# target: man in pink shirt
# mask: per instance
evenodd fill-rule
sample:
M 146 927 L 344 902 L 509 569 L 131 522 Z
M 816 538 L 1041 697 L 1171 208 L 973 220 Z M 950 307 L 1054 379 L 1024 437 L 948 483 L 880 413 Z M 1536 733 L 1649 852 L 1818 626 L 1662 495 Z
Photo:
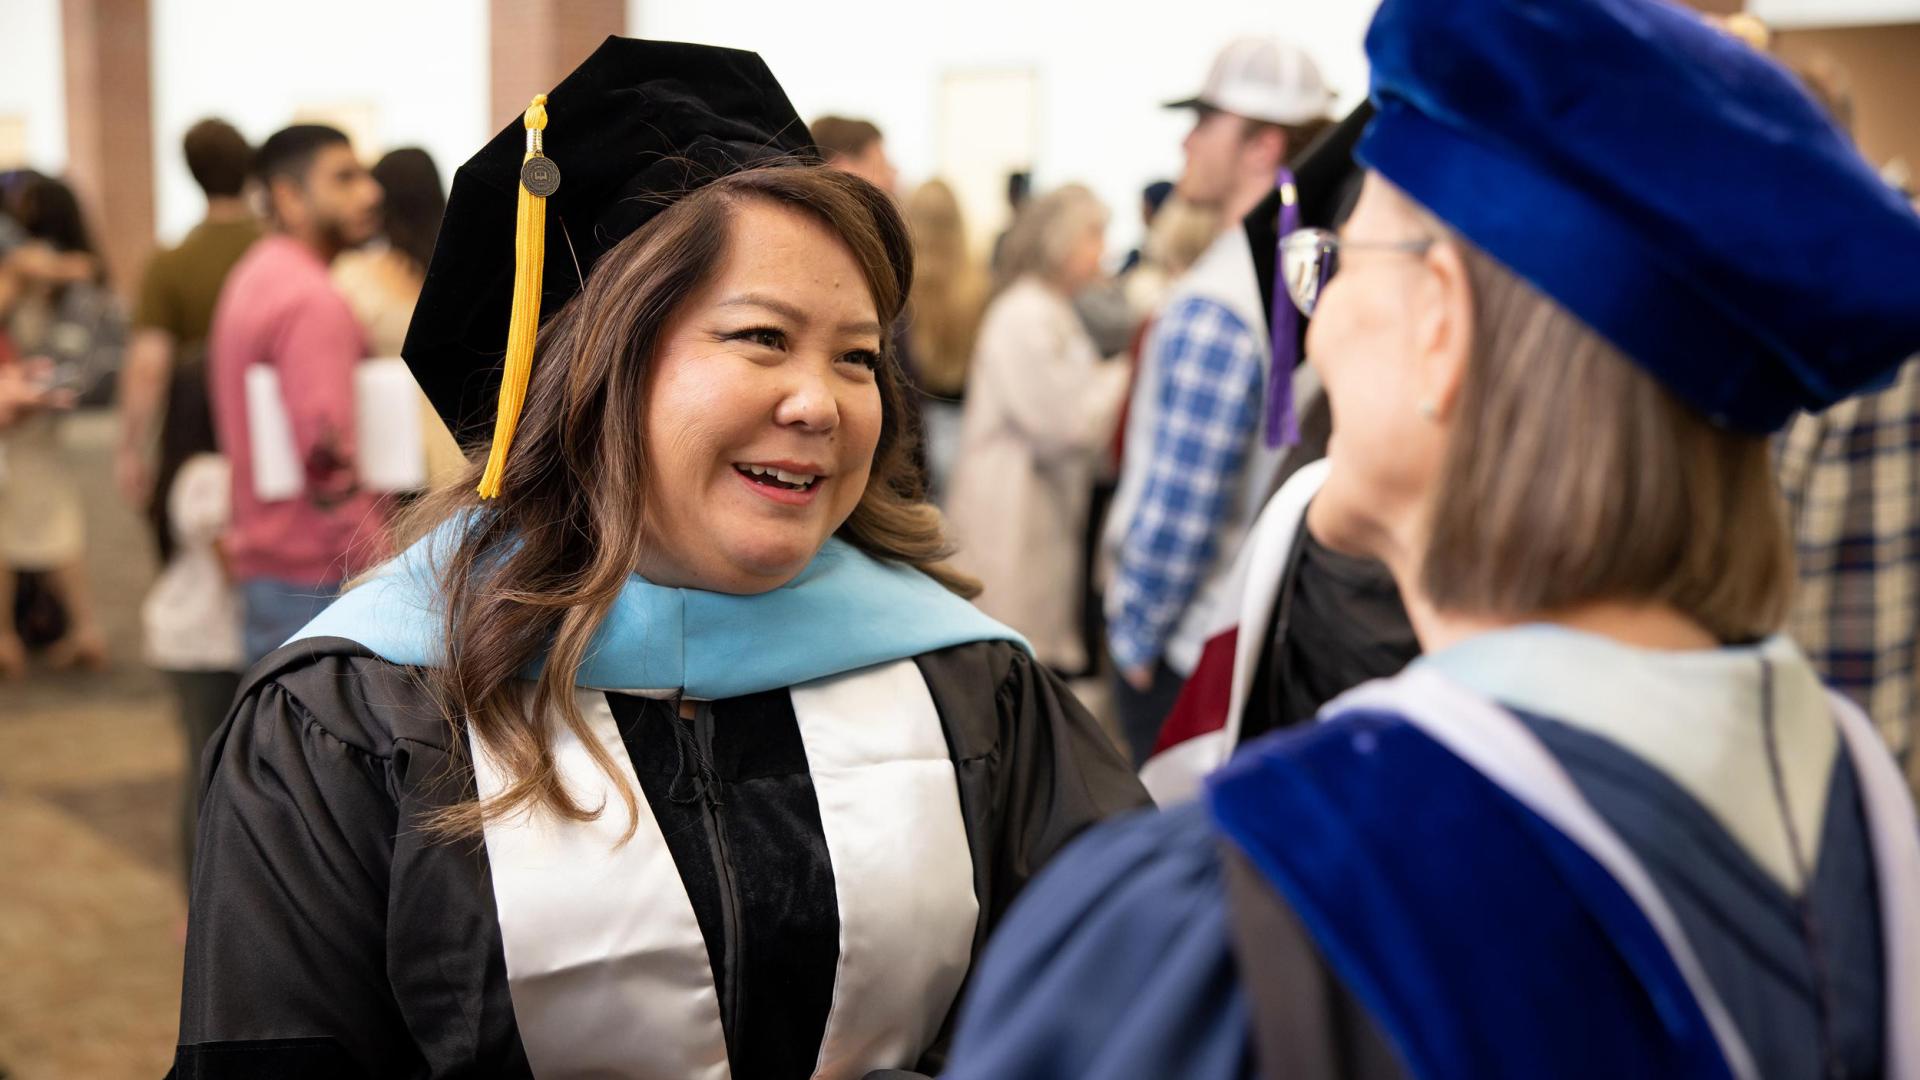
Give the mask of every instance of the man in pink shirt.
M 342 582 L 386 554 L 386 507 L 376 495 L 359 489 L 356 470 L 354 371 L 368 349 L 363 330 L 328 278 L 333 257 L 372 238 L 382 193 L 341 132 L 321 125 L 295 125 L 272 135 L 258 150 L 254 167 L 265 189 L 272 228 L 232 269 L 221 292 L 209 338 L 209 374 L 215 425 L 220 444 L 232 465 L 232 519 L 224 547 L 245 599 L 245 648 L 251 663 L 280 645 L 332 599 Z M 303 477 L 303 491 L 289 498 L 263 502 L 256 494 L 253 469 L 254 447 L 247 408 L 246 373 L 256 364 L 275 368 Z

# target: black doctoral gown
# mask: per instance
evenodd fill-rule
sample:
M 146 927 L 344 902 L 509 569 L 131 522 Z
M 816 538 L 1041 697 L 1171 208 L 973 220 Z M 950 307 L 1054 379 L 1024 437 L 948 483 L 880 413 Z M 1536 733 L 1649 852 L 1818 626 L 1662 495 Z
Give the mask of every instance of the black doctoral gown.
M 419 670 L 386 662 L 351 640 L 324 638 L 287 645 L 257 667 L 207 754 L 176 1073 L 181 1078 L 531 1076 L 542 1052 L 569 1072 L 596 1053 L 594 1030 L 625 1038 L 618 1013 L 570 1027 L 581 1010 L 608 1009 L 607 994 L 630 994 L 633 1026 L 676 1033 L 644 1040 L 624 1074 L 777 1077 L 863 1074 L 870 1068 L 940 1069 L 961 980 L 987 935 L 1031 876 L 1084 827 L 1147 799 L 1098 724 L 1050 673 L 1005 641 L 956 645 L 897 663 L 932 701 L 944 761 L 848 763 L 822 709 L 849 698 L 785 689 L 702 703 L 691 719 L 661 696 L 582 690 L 582 702 L 602 702 L 656 829 L 635 832 L 626 854 L 669 870 L 557 889 L 536 867 L 502 893 L 496 865 L 511 838 L 523 862 L 534 832 L 449 842 L 430 839 L 421 826 L 435 810 L 475 796 L 477 766 L 426 690 Z M 548 934 L 594 940 L 601 919 L 645 940 L 658 910 L 692 911 L 693 950 L 643 943 L 542 1004 L 541 1038 L 528 1038 L 530 995 L 582 966 L 578 955 L 541 972 L 507 946 L 500 899 L 545 889 L 542 912 L 580 910 L 579 917 L 533 917 L 533 957 Z M 925 991 L 900 992 L 898 967 L 913 970 L 958 917 L 957 957 Z M 914 1035 L 860 1030 L 892 1006 L 923 1018 Z M 931 868 L 958 886 L 920 897 L 901 867 Z M 901 811 L 900 780 L 935 793 L 930 818 Z M 563 857 L 552 874 L 579 870 Z

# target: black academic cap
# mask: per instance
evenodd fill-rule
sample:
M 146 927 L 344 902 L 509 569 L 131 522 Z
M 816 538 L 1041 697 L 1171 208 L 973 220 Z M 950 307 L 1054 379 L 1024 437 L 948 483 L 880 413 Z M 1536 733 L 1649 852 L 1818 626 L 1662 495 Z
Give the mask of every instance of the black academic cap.
M 544 149 L 562 178 L 548 201 L 541 313 L 549 317 L 574 296 L 600 257 L 680 196 L 719 176 L 778 158 L 817 160 L 804 125 L 760 56 L 751 52 L 697 45 L 611 37 L 547 95 Z M 527 140 L 518 115 L 454 175 L 445 217 L 402 353 L 433 405 L 463 443 L 492 429 L 507 337 L 515 271 L 516 202 Z
M 1365 170 L 1353 157 L 1353 149 L 1374 113 L 1372 103 L 1364 101 L 1333 127 L 1327 130 L 1292 162 L 1302 227 L 1336 228 L 1352 209 Z M 1243 219 L 1243 228 L 1252 252 L 1264 313 L 1271 327 L 1281 199 L 1277 188 Z

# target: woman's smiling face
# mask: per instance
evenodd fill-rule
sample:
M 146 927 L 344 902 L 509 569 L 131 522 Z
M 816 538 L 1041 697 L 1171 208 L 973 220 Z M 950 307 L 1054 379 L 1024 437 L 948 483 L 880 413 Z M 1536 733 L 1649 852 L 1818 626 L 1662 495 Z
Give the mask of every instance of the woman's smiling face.
M 778 587 L 797 575 L 854 510 L 864 493 L 883 425 L 878 369 L 885 337 L 866 278 L 849 247 L 815 216 L 763 199 L 747 199 L 734 208 L 724 265 L 669 321 L 651 365 L 645 417 L 647 532 L 636 569 L 654 584 L 751 594 Z

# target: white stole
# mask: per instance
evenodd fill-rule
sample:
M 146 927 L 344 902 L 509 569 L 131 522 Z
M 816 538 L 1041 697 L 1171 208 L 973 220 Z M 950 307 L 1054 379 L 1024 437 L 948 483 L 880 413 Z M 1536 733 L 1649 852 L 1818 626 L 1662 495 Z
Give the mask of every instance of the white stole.
M 1229 707 L 1223 726 L 1169 747 L 1143 763 L 1138 775 L 1157 805 L 1168 806 L 1198 797 L 1202 778 L 1227 761 L 1238 742 L 1243 717 L 1257 667 L 1268 643 L 1263 639 L 1279 597 L 1279 590 L 1311 501 L 1323 485 L 1330 469 L 1330 461 L 1324 458 L 1304 466 L 1291 475 L 1261 513 L 1243 547 L 1230 577 L 1241 595 Z
M 589 822 L 561 821 L 542 811 L 490 823 L 484 831 L 515 1016 L 532 1071 L 540 1077 L 725 1080 L 731 1075 L 707 946 L 675 864 L 645 797 L 603 691 L 580 689 L 575 700 L 589 728 L 638 799 L 634 836 L 618 845 L 626 823 L 617 789 L 563 724 L 553 721 L 553 751 L 560 778 L 579 803 L 605 811 Z M 833 867 L 841 933 L 834 992 L 816 1073 L 823 1080 L 860 1077 L 872 1069 L 910 1067 L 936 1036 L 968 969 L 979 910 L 955 773 L 934 701 L 910 658 L 807 684 L 790 690 Z M 503 789 L 505 778 L 477 740 L 471 740 L 478 794 L 484 799 Z

